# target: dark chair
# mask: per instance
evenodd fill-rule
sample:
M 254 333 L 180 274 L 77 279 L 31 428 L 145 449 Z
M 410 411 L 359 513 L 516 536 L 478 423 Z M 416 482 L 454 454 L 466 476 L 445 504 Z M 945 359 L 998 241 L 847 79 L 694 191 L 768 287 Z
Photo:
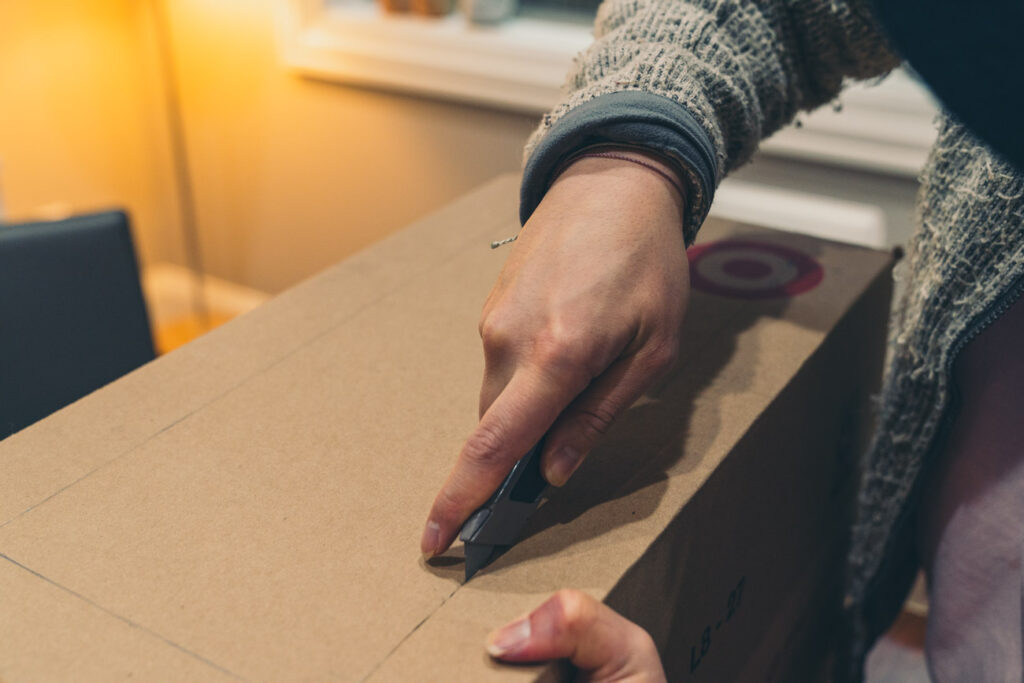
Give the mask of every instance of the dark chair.
M 0 225 L 0 440 L 154 358 L 155 354 L 127 216 L 117 211 L 82 216 L 52 222 Z

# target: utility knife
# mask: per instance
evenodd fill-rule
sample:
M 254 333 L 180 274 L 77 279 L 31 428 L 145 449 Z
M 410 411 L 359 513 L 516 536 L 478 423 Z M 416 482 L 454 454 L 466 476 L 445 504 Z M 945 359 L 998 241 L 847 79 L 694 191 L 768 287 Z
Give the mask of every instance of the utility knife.
M 466 581 L 515 543 L 527 521 L 540 504 L 548 487 L 540 469 L 543 439 L 517 462 L 499 487 L 486 502 L 469 517 L 462 527 L 459 537 L 464 544 L 466 561 L 465 570 Z

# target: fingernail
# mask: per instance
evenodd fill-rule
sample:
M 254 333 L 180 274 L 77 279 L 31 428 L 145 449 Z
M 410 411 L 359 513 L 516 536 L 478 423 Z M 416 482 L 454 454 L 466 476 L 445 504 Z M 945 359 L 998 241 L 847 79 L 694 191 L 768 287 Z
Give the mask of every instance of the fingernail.
M 555 486 L 563 486 L 580 464 L 582 459 L 580 453 L 573 448 L 569 447 L 560 447 L 553 455 L 550 463 L 545 474 L 545 476 L 549 483 Z
M 500 629 L 491 633 L 488 637 L 486 645 L 487 652 L 494 657 L 500 657 L 514 652 L 523 648 L 528 644 L 531 634 L 530 617 L 524 617 L 507 625 Z
M 425 526 L 421 540 L 421 551 L 425 559 L 429 559 L 433 557 L 437 554 L 440 543 L 440 525 L 431 519 Z

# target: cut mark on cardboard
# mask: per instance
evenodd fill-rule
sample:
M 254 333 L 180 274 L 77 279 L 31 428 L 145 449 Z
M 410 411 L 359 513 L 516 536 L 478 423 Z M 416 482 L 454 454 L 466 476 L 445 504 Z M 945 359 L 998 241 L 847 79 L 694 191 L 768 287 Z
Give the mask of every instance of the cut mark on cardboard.
M 254 378 L 262 375 L 346 324 L 380 302 L 408 287 L 431 269 L 425 269 L 416 272 L 379 296 L 356 308 L 336 322 L 312 336 L 301 344 L 285 352 L 267 365 L 251 372 L 226 389 L 150 434 L 121 453 L 114 456 L 78 478 L 51 493 L 41 500 L 0 523 L 0 529 L 15 521 L 100 471 L 133 453 L 154 439 L 242 387 Z M 457 258 L 468 244 L 476 244 L 476 237 L 461 242 L 444 258 L 438 260 L 434 267 L 439 267 Z
M 235 679 L 243 680 L 247 679 L 152 630 L 99 604 L 79 593 L 51 579 L 1 552 L 0 557 L 10 563 L 43 581 L 59 589 L 114 618 L 161 641 L 188 656 Z
M 822 266 L 810 256 L 791 248 L 767 242 L 739 239 L 728 239 L 694 246 L 687 250 L 692 286 L 700 291 L 717 295 L 743 299 L 789 298 L 812 290 L 822 281 L 824 274 Z
M 69 489 L 101 470 L 128 456 L 150 441 L 205 407 L 205 405 L 174 420 L 147 437 L 143 440 L 84 474 L 78 478 L 58 489 L 40 501 L 31 505 L 7 520 L 0 523 L 0 529 L 15 521 Z
M 0 529 L 19 519 L 90 477 L 143 448 L 146 444 L 231 394 L 253 380 L 347 324 L 367 310 L 376 306 L 382 301 L 411 286 L 425 275 L 459 257 L 465 249 L 467 244 L 474 244 L 479 240 L 474 237 L 463 240 L 446 255 L 433 264 L 433 268 L 418 270 L 394 286 L 356 308 L 334 323 L 314 334 L 302 343 L 274 358 L 272 362 L 250 372 L 223 391 L 164 425 L 135 444 L 16 514 L 0 523 Z M 0 558 L 129 626 L 153 637 L 194 659 L 235 679 L 248 680 L 242 676 L 196 653 L 149 628 L 115 612 L 6 555 L 0 551 Z M 461 583 L 398 642 L 373 668 L 361 681 L 367 680 L 424 624 L 461 588 Z
M 364 677 L 360 679 L 360 683 L 364 683 L 370 679 L 379 669 L 401 646 L 439 611 L 455 594 L 464 584 L 460 584 L 433 609 L 404 636 L 382 657 Z

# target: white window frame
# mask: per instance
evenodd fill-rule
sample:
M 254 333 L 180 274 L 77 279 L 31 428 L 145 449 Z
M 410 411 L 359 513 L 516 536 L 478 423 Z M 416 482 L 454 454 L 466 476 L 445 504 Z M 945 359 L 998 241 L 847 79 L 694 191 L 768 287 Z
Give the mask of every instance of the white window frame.
M 285 0 L 285 59 L 289 65 L 317 78 L 395 90 L 486 105 L 526 113 L 540 113 L 554 105 L 571 59 L 591 42 L 593 32 L 586 26 L 519 18 L 491 27 L 472 25 L 457 13 L 439 18 L 386 14 L 374 3 L 356 0 L 341 5 L 323 0 Z
M 591 42 L 593 32 L 586 26 L 519 17 L 493 27 L 473 26 L 457 13 L 441 18 L 386 14 L 366 0 L 336 3 L 325 0 L 281 0 L 284 57 L 287 64 L 300 72 L 319 79 L 431 96 L 533 114 L 544 113 L 556 103 L 571 60 Z M 841 114 L 828 107 L 801 117 L 802 126 L 785 129 L 763 143 L 762 150 L 768 154 L 907 176 L 916 176 L 933 141 L 935 106 L 925 91 L 904 72 L 897 72 L 878 85 L 852 87 L 843 94 Z

